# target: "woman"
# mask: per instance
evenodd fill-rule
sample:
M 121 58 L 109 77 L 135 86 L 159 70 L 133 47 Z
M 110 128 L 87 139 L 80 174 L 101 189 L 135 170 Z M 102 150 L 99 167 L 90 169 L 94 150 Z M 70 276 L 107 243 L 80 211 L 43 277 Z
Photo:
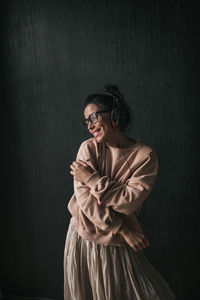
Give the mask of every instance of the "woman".
M 71 165 L 71 174 L 74 178 L 74 193 L 67 206 L 72 216 L 70 222 L 66 239 L 64 258 L 64 300 L 112 300 L 116 299 L 130 300 L 135 299 L 140 300 L 175 299 L 175 296 L 166 282 L 148 260 L 142 250 L 150 245 L 142 230 L 138 218 L 143 202 L 151 192 L 158 170 L 158 160 L 155 151 L 138 140 L 134 140 L 127 137 L 124 132 L 131 125 L 131 115 L 130 110 L 117 86 L 106 86 L 106 93 L 94 94 L 87 97 L 84 107 L 84 123 L 93 137 L 83 142 L 79 149 L 76 160 Z

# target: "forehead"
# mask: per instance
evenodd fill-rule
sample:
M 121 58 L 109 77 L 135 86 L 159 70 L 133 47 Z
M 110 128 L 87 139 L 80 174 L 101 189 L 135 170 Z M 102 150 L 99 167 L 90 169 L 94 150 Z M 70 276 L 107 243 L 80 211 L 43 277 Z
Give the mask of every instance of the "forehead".
M 103 107 L 99 106 L 98 106 L 95 104 L 91 103 L 87 105 L 84 110 L 84 117 L 87 119 L 91 113 L 96 112 L 103 109 Z

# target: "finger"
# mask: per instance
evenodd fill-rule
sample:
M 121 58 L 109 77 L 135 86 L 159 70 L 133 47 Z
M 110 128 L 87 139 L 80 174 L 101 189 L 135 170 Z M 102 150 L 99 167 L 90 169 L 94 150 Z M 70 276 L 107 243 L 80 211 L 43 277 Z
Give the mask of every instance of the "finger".
M 79 165 L 77 161 L 73 161 L 72 164 L 75 168 L 78 164 Z
M 83 165 L 87 166 L 88 165 L 85 161 L 81 160 L 79 160 L 77 161 Z
M 150 246 L 149 240 L 145 237 L 141 244 L 143 248 L 145 248 L 149 246 Z
M 139 238 L 137 242 L 139 246 L 139 247 L 144 248 L 146 248 L 148 245 L 148 239 L 147 241 L 146 237 L 142 238 Z
M 79 167 L 84 166 L 82 164 L 76 161 L 74 161 L 70 167 L 74 170 L 77 168 L 81 168 Z
M 74 176 L 74 172 L 72 171 L 70 171 L 70 174 Z
M 84 161 L 79 159 L 80 160 L 78 160 L 72 162 L 76 164 L 77 163 L 81 164 L 79 163 L 84 164 L 88 164 Z
M 147 246 L 149 245 L 149 242 L 145 235 L 143 233 L 135 232 L 136 238 L 139 244 L 140 244 L 146 247 Z
M 145 248 L 146 248 L 146 245 L 144 244 L 139 244 L 138 247 L 140 251 Z
M 137 246 L 139 250 L 140 251 L 148 246 L 145 245 L 147 244 L 141 243 L 143 244 L 137 244 Z
M 140 249 L 135 243 L 132 247 L 135 251 L 139 251 Z
M 146 247 L 150 245 L 149 240 L 145 237 L 143 241 L 143 243 L 144 243 Z
M 75 161 L 73 161 L 71 165 L 72 166 L 75 168 L 77 166 L 77 162 Z
M 138 251 L 146 247 L 145 243 L 144 242 L 142 237 L 141 239 L 141 234 L 137 235 L 139 234 L 136 234 L 136 231 L 133 235 L 132 239 L 132 243 L 134 247 L 133 246 L 134 250 Z
M 143 241 L 143 245 L 144 243 L 145 247 L 148 247 L 150 244 L 148 239 L 144 236 Z
M 77 161 L 77 162 L 74 163 L 75 168 L 86 167 L 87 165 L 86 163 L 86 165 L 82 163 Z
M 129 242 L 129 246 L 131 246 L 135 251 L 139 251 L 140 249 L 140 247 L 135 239 L 134 238 L 134 242 L 133 240 L 129 240 L 128 244 Z

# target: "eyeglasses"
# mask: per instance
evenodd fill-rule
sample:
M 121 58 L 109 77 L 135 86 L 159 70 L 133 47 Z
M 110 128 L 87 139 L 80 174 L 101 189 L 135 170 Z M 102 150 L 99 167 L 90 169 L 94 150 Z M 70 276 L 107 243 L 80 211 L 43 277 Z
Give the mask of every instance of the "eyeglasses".
M 87 128 L 90 121 L 93 125 L 94 124 L 98 121 L 98 114 L 110 112 L 109 110 L 103 110 L 101 111 L 94 112 L 89 115 L 88 119 L 84 119 L 83 122 L 83 126 Z

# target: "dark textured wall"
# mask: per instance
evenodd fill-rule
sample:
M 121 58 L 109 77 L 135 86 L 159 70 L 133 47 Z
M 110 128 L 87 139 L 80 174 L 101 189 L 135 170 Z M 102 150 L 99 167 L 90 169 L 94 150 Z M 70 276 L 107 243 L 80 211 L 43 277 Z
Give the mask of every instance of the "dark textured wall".
M 62 266 L 64 243 L 70 217 L 67 204 L 73 192 L 72 178 L 69 172 L 69 165 L 74 160 L 80 143 L 89 137 L 81 127 L 82 113 L 82 102 L 89 93 L 102 91 L 105 83 L 118 84 L 135 113 L 135 124 L 130 136 L 137 138 L 157 151 L 160 167 L 156 184 L 150 197 L 146 200 L 141 219 L 145 231 L 151 242 L 151 247 L 145 251 L 151 261 L 168 282 L 179 299 L 195 299 L 195 290 L 197 286 L 197 274 L 195 270 L 197 255 L 195 212 L 198 196 L 196 188 L 197 165 L 199 158 L 197 147 L 197 116 L 196 112 L 199 89 L 197 71 L 199 67 L 198 30 L 198 17 L 196 8 L 181 1 L 127 1 L 123 0 L 97 1 L 88 0 L 80 1 L 35 1 L 9 0 L 2 10 L 2 46 L 1 57 L 4 151 L 3 161 L 4 189 L 1 214 L 2 229 L 1 242 L 1 286 L 3 293 L 10 294 L 32 296 L 45 296 L 62 300 L 63 271 Z

